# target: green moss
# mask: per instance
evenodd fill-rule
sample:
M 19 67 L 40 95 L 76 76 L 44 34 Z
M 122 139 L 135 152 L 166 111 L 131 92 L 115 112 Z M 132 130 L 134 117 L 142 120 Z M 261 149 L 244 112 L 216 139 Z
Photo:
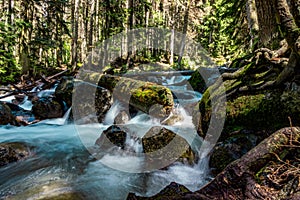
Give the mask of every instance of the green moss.
M 289 116 L 292 120 L 293 125 L 300 125 L 300 96 L 299 92 L 293 91 L 285 91 L 283 92 L 279 89 L 273 89 L 271 90 L 267 90 L 252 94 L 238 94 L 235 96 L 227 99 L 225 128 L 223 132 L 227 133 L 227 134 L 241 128 L 256 130 L 262 130 L 273 131 L 289 125 Z M 199 104 L 199 108 L 202 117 L 201 126 L 204 133 L 207 131 L 211 115 L 211 102 L 210 98 L 221 94 L 221 90 L 217 88 L 211 96 L 210 91 L 214 89 L 210 86 L 205 92 Z M 228 92 L 241 84 L 241 82 L 236 80 L 225 81 L 226 92 Z
M 195 73 L 193 73 L 191 77 L 188 81 L 191 86 L 194 90 L 199 92 L 202 93 L 207 89 L 207 86 L 203 78 L 199 72 L 198 73 L 198 69 Z

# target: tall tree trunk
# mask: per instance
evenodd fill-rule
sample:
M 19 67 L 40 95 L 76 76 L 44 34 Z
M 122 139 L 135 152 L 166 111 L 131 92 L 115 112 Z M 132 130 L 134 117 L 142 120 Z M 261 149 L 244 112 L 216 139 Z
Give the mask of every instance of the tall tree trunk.
M 180 50 L 180 54 L 178 60 L 178 64 L 180 67 L 181 63 L 183 56 L 185 46 L 187 30 L 188 28 L 189 14 L 190 4 L 190 0 L 188 0 L 186 4 L 185 16 L 184 17 L 183 34 L 181 42 Z
M 78 56 L 78 50 L 77 52 L 78 46 L 78 27 L 79 9 L 79 0 L 73 0 L 72 13 L 72 47 L 71 49 L 72 59 L 71 63 L 73 71 L 75 71 L 77 66 Z
M 256 5 L 255 0 L 248 0 L 246 4 L 247 10 L 247 16 L 248 24 L 250 32 L 251 39 L 250 44 L 251 48 L 255 48 L 257 47 L 253 47 L 254 43 L 257 38 L 257 36 L 259 29 L 258 19 Z
M 88 35 L 89 34 L 88 47 L 88 51 L 89 53 L 92 49 L 93 47 L 93 43 L 94 27 L 94 20 L 96 13 L 95 6 L 96 8 L 96 3 L 95 1 L 97 0 L 93 0 L 92 3 L 91 7 L 90 20 L 89 27 L 89 31 Z
M 288 5 L 286 0 L 274 0 L 278 16 L 279 19 L 281 23 L 280 24 L 281 27 L 283 32 L 285 33 L 285 37 L 288 43 L 289 47 L 293 47 L 295 43 L 299 36 L 299 30 L 295 22 L 294 18 L 291 13 Z

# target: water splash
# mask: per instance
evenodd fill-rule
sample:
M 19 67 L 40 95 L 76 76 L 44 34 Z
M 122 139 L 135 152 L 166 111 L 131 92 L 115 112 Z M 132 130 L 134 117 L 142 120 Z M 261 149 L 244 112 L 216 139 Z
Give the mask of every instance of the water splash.
M 149 173 L 131 173 L 123 172 L 110 168 L 102 163 L 105 162 L 125 166 L 129 169 L 139 168 L 143 166 L 144 162 L 143 157 L 139 157 L 137 153 L 142 152 L 141 138 L 154 126 L 162 126 L 159 120 L 157 120 L 144 113 L 139 112 L 137 115 L 124 125 L 128 131 L 125 151 L 116 152 L 104 155 L 100 160 L 94 161 L 92 156 L 88 154 L 86 148 L 94 148 L 96 139 L 100 137 L 101 133 L 114 123 L 114 119 L 123 108 L 121 102 L 115 101 L 115 102 L 105 117 L 104 124 L 88 124 L 75 126 L 81 130 L 76 130 L 74 124 L 67 124 L 71 109 L 69 109 L 63 117 L 58 119 L 45 120 L 39 123 L 26 127 L 0 127 L 0 142 L 13 141 L 25 142 L 35 146 L 35 156 L 25 161 L 10 165 L 0 168 L 0 196 L 4 198 L 21 198 L 32 199 L 45 196 L 75 192 L 82 194 L 88 199 L 125 199 L 130 191 L 143 196 L 151 196 L 157 193 L 171 182 L 176 182 L 184 185 L 191 190 L 194 191 L 198 189 L 208 181 L 209 177 L 208 157 L 201 155 L 199 162 L 191 166 L 185 165 L 181 163 L 175 163 L 166 170 L 159 170 Z M 171 126 L 163 126 L 185 138 L 196 152 L 203 143 L 194 129 L 191 118 L 182 106 L 178 106 L 176 111 L 184 118 Z M 182 81 L 182 78 L 173 78 L 166 83 L 171 84 Z M 191 97 L 194 101 L 200 97 L 195 95 Z M 42 95 L 48 95 L 53 91 L 47 91 Z M 183 103 L 184 99 L 178 103 Z
M 123 108 L 121 103 L 120 102 L 116 100 L 113 104 L 110 109 L 107 113 L 104 119 L 103 124 L 108 125 L 112 125 L 114 122 L 115 117 L 118 115 L 122 108 Z
M 38 122 L 41 124 L 58 125 L 66 125 L 68 122 L 69 116 L 70 118 L 71 108 L 69 108 L 62 118 L 49 119 L 41 121 L 42 122 Z

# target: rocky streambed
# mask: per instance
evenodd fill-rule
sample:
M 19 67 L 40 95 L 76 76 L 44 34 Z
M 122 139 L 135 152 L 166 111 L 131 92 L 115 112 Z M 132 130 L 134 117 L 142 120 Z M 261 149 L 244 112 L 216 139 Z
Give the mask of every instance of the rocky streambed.
M 232 95 L 230 91 L 242 84 L 239 80 L 229 80 L 224 82 L 227 97 L 225 126 L 216 146 L 209 152 L 203 152 L 203 138 L 209 138 L 206 134 L 212 115 L 210 100 L 219 94 L 217 88 L 213 88 L 218 82 L 218 78 L 212 75 L 210 86 L 207 90 L 204 82 L 192 76 L 167 76 L 163 78 L 150 77 L 155 83 L 144 83 L 137 76 L 123 79 L 109 75 L 102 77 L 98 75 L 88 74 L 83 81 L 77 81 L 70 77 L 63 77 L 57 85 L 51 89 L 37 92 L 35 96 L 26 98 L 17 106 L 15 98 L 0 104 L 0 117 L 2 125 L 0 134 L 1 148 L 1 173 L 0 196 L 6 199 L 17 199 L 21 197 L 37 199 L 53 197 L 88 199 L 166 199 L 263 199 L 271 197 L 275 199 L 297 199 L 299 195 L 299 128 L 293 126 L 299 123 L 299 88 L 297 82 L 288 82 L 284 88 Z M 120 83 L 117 91 L 107 86 L 116 81 Z M 201 95 L 193 90 L 204 92 L 203 97 L 199 102 Z M 125 92 L 134 98 L 121 96 Z M 100 84 L 93 84 L 95 76 Z M 176 145 L 168 145 L 175 141 Z

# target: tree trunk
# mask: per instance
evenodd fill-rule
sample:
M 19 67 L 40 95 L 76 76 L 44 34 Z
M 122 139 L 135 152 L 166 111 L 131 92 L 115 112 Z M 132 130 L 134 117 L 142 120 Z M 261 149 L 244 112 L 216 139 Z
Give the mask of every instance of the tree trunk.
M 293 48 L 294 45 L 299 36 L 299 31 L 294 19 L 294 18 L 291 13 L 288 5 L 286 1 L 287 0 L 274 0 L 277 12 L 278 17 L 281 23 L 280 24 L 283 32 L 284 32 L 286 40 L 287 40 L 289 47 Z
M 72 49 L 71 56 L 72 54 L 72 59 L 71 63 L 73 71 L 75 71 L 76 67 L 77 67 L 78 55 L 77 49 L 78 45 L 78 23 L 79 13 L 78 8 L 79 0 L 74 0 L 74 2 L 72 6 L 72 41 Z
M 250 45 L 252 48 L 254 44 L 257 37 L 257 34 L 259 30 L 258 18 L 257 13 L 256 5 L 255 0 L 248 0 L 246 5 L 247 9 L 247 14 L 248 24 L 250 32 L 251 39 L 250 44 Z
M 188 21 L 190 5 L 190 0 L 188 0 L 186 4 L 186 9 L 184 19 L 183 32 L 183 36 L 181 42 L 180 53 L 178 54 L 180 54 L 178 58 L 178 64 L 180 67 L 181 63 L 183 57 L 185 45 L 186 40 L 186 36 L 188 27 Z

